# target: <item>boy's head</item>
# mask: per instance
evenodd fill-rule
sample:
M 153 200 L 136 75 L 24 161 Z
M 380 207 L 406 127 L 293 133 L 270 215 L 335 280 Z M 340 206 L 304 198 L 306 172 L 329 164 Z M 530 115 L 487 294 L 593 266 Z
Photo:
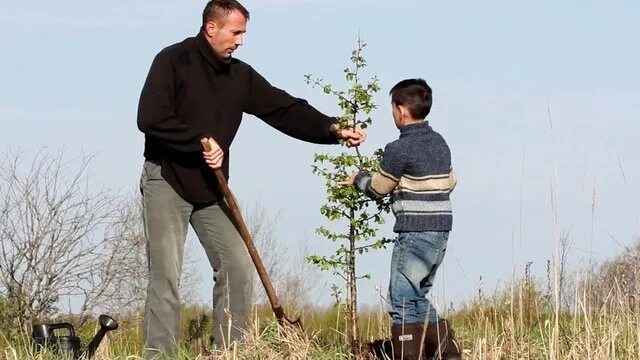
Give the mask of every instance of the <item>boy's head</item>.
M 413 123 L 423 121 L 429 113 L 432 105 L 432 90 L 424 79 L 407 79 L 400 82 L 393 87 L 390 91 L 392 109 L 392 113 L 397 127 L 401 127 Z

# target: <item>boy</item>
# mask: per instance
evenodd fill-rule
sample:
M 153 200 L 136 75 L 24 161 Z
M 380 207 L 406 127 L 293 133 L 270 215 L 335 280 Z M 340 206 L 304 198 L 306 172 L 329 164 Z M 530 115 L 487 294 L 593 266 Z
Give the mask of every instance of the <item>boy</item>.
M 432 90 L 423 79 L 407 79 L 398 83 L 390 91 L 393 117 L 400 132 L 399 139 L 390 143 L 385 148 L 378 173 L 371 175 L 365 171 L 356 172 L 342 184 L 352 185 L 371 198 L 380 198 L 392 193 L 392 209 L 396 218 L 394 230 L 398 235 L 393 248 L 387 303 L 392 321 L 392 343 L 394 351 L 393 360 L 444 359 L 461 359 L 461 352 L 447 321 L 441 318 L 426 296 L 431 288 L 436 272 L 444 257 L 449 233 L 452 227 L 452 214 L 449 196 L 456 183 L 451 167 L 451 156 L 449 148 L 442 136 L 431 128 L 425 119 L 430 111 L 432 100 Z

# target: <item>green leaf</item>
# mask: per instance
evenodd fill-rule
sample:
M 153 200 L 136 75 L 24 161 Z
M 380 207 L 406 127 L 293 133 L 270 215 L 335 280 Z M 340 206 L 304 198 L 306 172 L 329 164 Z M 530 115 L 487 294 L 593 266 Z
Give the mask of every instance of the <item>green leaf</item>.
M 383 247 L 391 241 L 379 236 L 375 226 L 384 223 L 384 215 L 390 212 L 390 197 L 372 200 L 359 192 L 355 187 L 338 184 L 356 170 L 378 171 L 383 149 L 375 149 L 372 154 L 366 154 L 347 148 L 342 140 L 336 152 L 315 154 L 311 168 L 313 173 L 323 179 L 326 194 L 325 203 L 320 206 L 320 213 L 322 217 L 317 220 L 323 224 L 331 224 L 330 230 L 327 226 L 320 225 L 316 230 L 318 236 L 335 244 L 332 255 L 309 255 L 306 260 L 324 271 L 329 270 L 342 279 L 349 278 L 349 271 L 354 271 L 354 267 L 350 263 L 352 256 L 359 256 Z M 372 125 L 374 121 L 370 115 L 377 107 L 373 98 L 380 89 L 380 85 L 377 76 L 369 77 L 364 72 L 367 62 L 363 53 L 367 43 L 358 40 L 357 47 L 350 53 L 351 66 L 344 68 L 343 72 L 346 83 L 341 90 L 326 83 L 321 79 L 305 74 L 306 83 L 333 97 L 342 114 L 339 118 L 340 126 L 356 126 L 366 128 Z M 338 300 L 340 293 L 336 288 L 333 293 Z M 358 243 L 354 251 L 350 240 Z M 369 275 L 358 278 L 370 279 Z

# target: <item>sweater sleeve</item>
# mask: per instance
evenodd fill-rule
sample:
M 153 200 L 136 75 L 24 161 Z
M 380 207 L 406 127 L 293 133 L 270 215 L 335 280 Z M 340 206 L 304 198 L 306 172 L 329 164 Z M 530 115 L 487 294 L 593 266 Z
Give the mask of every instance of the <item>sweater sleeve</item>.
M 379 170 L 371 175 L 368 171 L 359 171 L 355 178 L 354 184 L 359 191 L 371 198 L 375 199 L 382 198 L 391 193 L 397 187 L 404 170 L 404 160 L 398 148 L 391 143 L 386 146 L 382 156 Z
M 178 87 L 176 83 L 175 70 L 168 53 L 160 52 L 154 59 L 142 90 L 139 102 L 137 124 L 140 131 L 158 140 L 170 148 L 179 152 L 194 152 L 201 151 L 200 139 L 206 135 L 182 121 L 177 115 L 175 110 Z
M 254 69 L 250 68 L 248 97 L 244 104 L 243 112 L 256 116 L 271 126 L 280 131 L 299 140 L 321 144 L 337 144 L 338 140 L 330 129 L 332 124 L 337 123 L 337 119 L 325 115 L 310 105 L 306 100 L 294 97 L 282 90 L 273 86 Z

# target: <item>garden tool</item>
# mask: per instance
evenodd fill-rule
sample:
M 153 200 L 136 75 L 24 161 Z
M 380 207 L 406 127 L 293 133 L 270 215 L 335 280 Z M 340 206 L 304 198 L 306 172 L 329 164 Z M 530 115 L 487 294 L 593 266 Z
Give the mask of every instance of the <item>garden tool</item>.
M 278 322 L 281 326 L 290 325 L 294 325 L 303 331 L 302 323 L 299 318 L 295 320 L 290 320 L 285 314 L 283 309 L 278 300 L 277 296 L 263 263 L 253 242 L 252 238 L 242 217 L 239 208 L 231 191 L 229 188 L 223 173 L 221 169 L 215 169 L 214 173 L 221 191 L 231 211 L 234 224 L 241 236 L 246 246 L 261 281 L 264 287 L 274 314 Z M 211 151 L 210 145 L 207 139 L 202 139 L 201 143 L 205 151 Z
M 46 347 L 62 357 L 66 359 L 91 359 L 107 332 L 114 330 L 118 328 L 117 322 L 107 315 L 100 315 L 98 319 L 100 328 L 88 345 L 86 349 L 81 350 L 79 337 L 75 335 L 75 330 L 72 324 L 67 322 L 51 324 L 41 324 L 33 325 L 32 330 L 32 338 L 34 342 L 36 350 Z M 58 334 L 63 331 L 66 335 Z

